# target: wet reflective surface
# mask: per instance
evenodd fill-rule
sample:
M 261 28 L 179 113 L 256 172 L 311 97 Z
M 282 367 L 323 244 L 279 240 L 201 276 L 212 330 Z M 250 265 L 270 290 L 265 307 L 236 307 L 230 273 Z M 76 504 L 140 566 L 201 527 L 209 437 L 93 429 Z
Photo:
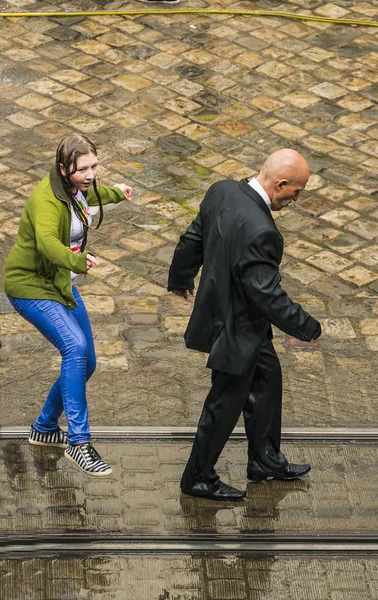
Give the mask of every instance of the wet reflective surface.
M 90 600 L 290 600 L 376 600 L 378 585 L 378 564 L 375 560 L 365 558 L 348 560 L 328 558 L 289 558 L 279 559 L 273 556 L 262 559 L 255 556 L 244 558 L 235 556 L 227 557 L 201 556 L 186 554 L 178 556 L 132 556 L 112 555 L 92 557 L 53 559 L 35 558 L 23 560 L 8 559 L 0 561 L 0 577 L 2 581 L 2 600 L 77 600 L 83 598 Z
M 274 481 L 266 483 L 253 484 L 246 481 L 246 443 L 232 442 L 227 445 L 219 462 L 218 471 L 225 482 L 247 489 L 247 500 L 240 503 L 226 504 L 187 496 L 180 493 L 179 482 L 190 448 L 190 444 L 151 442 L 103 442 L 94 444 L 113 468 L 113 474 L 109 478 L 99 479 L 86 475 L 64 458 L 62 450 L 31 446 L 26 442 L 2 441 L 0 445 L 0 473 L 1 489 L 0 528 L 3 533 L 65 530 L 163 534 L 210 533 L 232 534 L 258 532 L 377 531 L 378 503 L 376 488 L 376 467 L 378 460 L 378 445 L 366 444 L 316 444 L 300 443 L 284 447 L 285 454 L 294 462 L 309 462 L 312 466 L 312 472 L 302 480 L 287 482 Z

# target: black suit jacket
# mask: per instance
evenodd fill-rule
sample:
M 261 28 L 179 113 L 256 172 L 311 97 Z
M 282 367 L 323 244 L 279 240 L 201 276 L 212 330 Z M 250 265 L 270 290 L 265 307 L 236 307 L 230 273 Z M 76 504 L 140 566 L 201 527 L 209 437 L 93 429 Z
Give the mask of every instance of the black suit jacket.
M 309 341 L 320 331 L 320 324 L 289 298 L 280 285 L 279 267 L 283 252 L 283 238 L 277 229 L 269 209 L 259 194 L 245 181 L 224 180 L 213 184 L 206 194 L 196 218 L 182 236 L 175 250 L 169 274 L 168 290 L 194 289 L 194 279 L 202 265 L 202 272 L 193 310 L 185 335 L 186 344 L 188 348 L 209 353 L 208 367 L 235 375 L 243 375 L 257 358 L 262 341 L 268 336 L 272 337 L 271 324 L 300 340 Z

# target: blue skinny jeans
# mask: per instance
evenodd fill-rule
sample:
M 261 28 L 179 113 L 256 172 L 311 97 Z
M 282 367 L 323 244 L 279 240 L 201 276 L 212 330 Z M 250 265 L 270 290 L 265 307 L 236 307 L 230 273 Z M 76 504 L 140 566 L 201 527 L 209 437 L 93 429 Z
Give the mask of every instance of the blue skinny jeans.
M 64 409 L 68 423 L 68 443 L 75 445 L 85 443 L 90 439 L 90 432 L 88 420 L 88 409 L 86 397 L 86 382 L 96 369 L 96 359 L 92 331 L 88 315 L 84 304 L 76 287 L 73 285 L 73 294 L 78 305 L 75 309 L 69 310 L 63 305 L 58 302 L 49 300 L 33 300 L 8 297 L 12 305 L 20 315 L 35 326 L 42 335 L 56 347 L 62 356 L 62 360 L 60 376 L 53 385 L 40 414 L 33 425 L 34 429 L 39 432 L 44 433 L 58 429 L 58 420 Z

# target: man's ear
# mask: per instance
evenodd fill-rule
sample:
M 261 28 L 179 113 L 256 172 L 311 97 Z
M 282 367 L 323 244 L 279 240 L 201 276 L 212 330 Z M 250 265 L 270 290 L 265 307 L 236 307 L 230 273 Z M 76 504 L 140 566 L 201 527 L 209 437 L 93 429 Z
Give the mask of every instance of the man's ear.
M 284 188 L 288 183 L 289 182 L 285 179 L 282 179 L 278 181 L 276 185 L 279 190 L 280 188 L 280 190 Z

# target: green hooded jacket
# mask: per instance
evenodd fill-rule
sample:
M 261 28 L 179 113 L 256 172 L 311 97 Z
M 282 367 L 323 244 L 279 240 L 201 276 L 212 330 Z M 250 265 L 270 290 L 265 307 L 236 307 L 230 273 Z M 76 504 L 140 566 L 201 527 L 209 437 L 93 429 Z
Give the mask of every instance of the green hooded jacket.
M 5 263 L 4 276 L 4 290 L 7 294 L 18 298 L 29 299 L 54 300 L 71 309 L 77 306 L 72 293 L 71 271 L 78 274 L 87 272 L 86 259 L 87 252 L 76 254 L 71 251 L 70 246 L 71 212 L 69 200 L 55 166 L 36 187 L 27 201 L 21 217 L 17 237 Z M 98 190 L 103 204 L 117 203 L 125 199 L 123 192 L 118 188 L 99 187 Z M 98 205 L 96 194 L 91 186 L 86 197 L 89 206 Z

